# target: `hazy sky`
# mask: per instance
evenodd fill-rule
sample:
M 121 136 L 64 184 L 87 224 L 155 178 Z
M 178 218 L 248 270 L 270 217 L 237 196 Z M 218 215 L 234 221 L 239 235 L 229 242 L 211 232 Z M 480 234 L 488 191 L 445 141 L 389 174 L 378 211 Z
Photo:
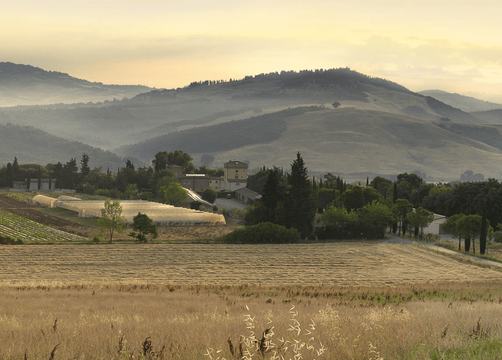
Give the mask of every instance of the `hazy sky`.
M 460 93 L 502 103 L 502 0 L 308 0 L 73 0 L 16 0 L 2 3 L 0 14 L 0 60 L 36 66 L 48 70 L 66 72 L 75 77 L 111 84 L 141 84 L 161 88 L 185 86 L 193 81 L 236 78 L 275 71 L 347 67 L 365 74 L 398 82 L 414 91 L 436 89 Z

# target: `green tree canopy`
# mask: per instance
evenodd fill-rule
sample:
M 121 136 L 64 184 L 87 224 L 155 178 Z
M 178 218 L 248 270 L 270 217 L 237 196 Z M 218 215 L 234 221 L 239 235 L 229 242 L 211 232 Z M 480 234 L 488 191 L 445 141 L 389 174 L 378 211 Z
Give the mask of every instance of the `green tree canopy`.
M 447 219 L 446 222 L 442 225 L 442 229 L 446 232 L 457 238 L 458 238 L 459 242 L 458 246 L 458 250 L 461 251 L 461 241 L 463 234 L 459 225 L 461 223 L 461 219 L 466 216 L 464 215 L 466 214 L 455 214 Z
M 434 219 L 434 214 L 430 211 L 423 208 L 419 207 L 407 215 L 406 218 L 410 225 L 416 228 L 421 228 L 421 238 L 423 238 L 423 229 L 429 225 Z
M 160 194 L 162 194 L 162 198 L 164 199 L 165 203 L 176 206 L 183 202 L 188 200 L 189 196 L 187 192 L 178 182 L 173 182 L 168 185 L 162 186 L 160 189 Z
M 361 213 L 360 217 L 362 222 L 368 225 L 369 229 L 368 234 L 372 234 L 372 238 L 383 238 L 385 235 L 385 231 L 388 225 L 392 224 L 395 220 L 395 215 L 391 209 L 386 205 L 375 200 L 374 199 L 371 203 L 367 204 L 361 209 Z
M 206 201 L 207 201 L 210 203 L 214 203 L 218 196 L 217 192 L 213 189 L 208 187 L 202 191 L 201 197 Z
M 341 200 L 343 204 L 348 210 L 359 209 L 368 204 L 374 201 L 382 202 L 382 198 L 380 194 L 375 188 L 369 187 L 364 188 L 360 185 L 356 185 L 351 188 L 345 191 L 341 196 Z
M 147 242 L 147 236 L 150 235 L 152 242 L 153 239 L 158 237 L 158 230 L 157 225 L 153 223 L 152 219 L 146 214 L 139 212 L 133 219 L 132 227 L 134 231 L 129 234 L 129 236 L 135 237 L 141 242 Z
M 196 169 L 192 163 L 193 159 L 191 155 L 180 150 L 176 150 L 173 152 L 161 151 L 156 154 L 155 159 L 151 162 L 154 166 L 155 172 L 158 172 L 166 169 L 168 165 L 177 165 L 182 167 L 184 173 L 194 173 Z
M 125 220 L 122 216 L 122 207 L 119 201 L 112 201 L 108 198 L 105 202 L 103 209 L 101 209 L 101 218 L 98 219 L 98 224 L 100 228 L 104 231 L 108 232 L 110 241 L 112 244 L 113 235 L 115 231 L 122 233 L 125 224 Z

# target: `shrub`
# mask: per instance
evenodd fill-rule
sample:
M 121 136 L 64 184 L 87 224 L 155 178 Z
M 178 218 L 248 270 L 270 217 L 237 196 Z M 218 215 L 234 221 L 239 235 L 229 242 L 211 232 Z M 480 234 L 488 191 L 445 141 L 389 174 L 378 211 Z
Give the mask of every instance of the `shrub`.
M 101 240 L 98 234 L 95 234 L 92 241 L 95 243 L 99 243 Z
M 493 240 L 498 243 L 502 243 L 502 231 L 496 231 L 493 236 Z
M 297 242 L 300 238 L 300 234 L 295 228 L 288 229 L 283 226 L 274 224 L 267 222 L 256 225 L 250 226 L 240 229 L 234 231 L 217 239 L 218 242 L 229 243 L 245 243 L 249 244 L 258 243 L 290 243 Z
M 210 203 L 214 203 L 218 196 L 217 192 L 211 188 L 207 188 L 202 192 L 201 196 L 202 198 Z
M 95 190 L 94 194 L 97 195 L 106 197 L 110 197 L 111 195 L 110 190 L 106 189 L 97 189 L 99 190 Z

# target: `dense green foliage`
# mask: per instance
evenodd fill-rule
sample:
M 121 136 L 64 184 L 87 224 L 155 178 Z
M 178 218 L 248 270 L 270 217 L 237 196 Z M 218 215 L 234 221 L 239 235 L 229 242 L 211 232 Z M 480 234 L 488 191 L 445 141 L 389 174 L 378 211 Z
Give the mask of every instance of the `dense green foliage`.
M 269 170 L 262 192 L 262 199 L 255 202 L 253 206 L 246 215 L 245 220 L 248 225 L 257 224 L 263 222 L 270 222 L 292 228 L 297 229 L 304 238 L 313 234 L 313 229 L 312 225 L 314 219 L 316 206 L 315 195 L 313 191 L 312 184 L 308 176 L 308 171 L 299 152 L 296 157 L 291 166 L 291 173 L 287 177 L 287 185 L 284 185 L 284 177 L 277 167 Z
M 153 223 L 152 219 L 147 215 L 139 212 L 133 219 L 132 227 L 134 231 L 128 234 L 132 237 L 137 238 L 139 242 L 147 243 L 147 237 L 149 234 L 152 240 L 158 237 L 158 230 L 157 225 Z
M 19 165 L 17 158 L 0 169 L 0 187 L 12 187 L 14 181 L 29 179 L 51 178 L 53 187 L 57 189 L 73 189 L 87 194 L 104 196 L 109 198 L 131 200 L 137 199 L 163 201 L 165 190 L 170 185 L 178 182 L 177 176 L 166 167 L 170 165 L 181 165 L 185 170 L 208 174 L 212 176 L 219 176 L 223 174 L 223 169 L 211 169 L 203 166 L 196 170 L 192 162 L 192 156 L 181 151 L 173 152 L 159 152 L 152 162 L 152 166 L 135 167 L 131 159 L 126 159 L 125 167 L 120 168 L 115 171 L 108 169 L 104 172 L 99 168 L 90 169 L 89 164 L 91 160 L 90 156 L 84 153 L 80 161 L 80 170 L 76 157 L 63 164 L 60 162 L 43 166 L 32 164 Z M 206 194 L 211 200 L 216 194 L 209 189 Z
M 213 203 L 214 203 L 218 196 L 218 194 L 214 189 L 207 187 L 209 188 L 204 189 L 201 194 L 202 199 L 212 204 Z
M 173 182 L 168 185 L 165 185 L 160 188 L 160 192 L 165 202 L 165 203 L 176 206 L 188 200 L 189 197 L 187 192 L 178 182 Z
M 288 243 L 297 242 L 300 238 L 300 233 L 294 228 L 287 229 L 286 227 L 268 222 L 263 222 L 258 224 L 245 227 L 234 231 L 217 239 L 218 242 L 229 243 L 243 243 L 250 244 L 257 243 Z

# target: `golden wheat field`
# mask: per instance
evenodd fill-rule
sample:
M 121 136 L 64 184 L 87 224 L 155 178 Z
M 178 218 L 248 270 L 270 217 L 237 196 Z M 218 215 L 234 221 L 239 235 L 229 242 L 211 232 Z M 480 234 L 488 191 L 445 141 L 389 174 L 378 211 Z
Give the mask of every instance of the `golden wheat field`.
M 0 359 L 206 359 L 210 360 L 251 359 L 351 359 L 355 360 L 412 359 L 458 359 L 447 355 L 454 351 L 461 351 L 463 359 L 479 359 L 478 346 L 483 348 L 484 359 L 495 359 L 502 350 L 502 272 L 463 263 L 417 246 L 400 244 L 343 242 L 339 243 L 271 245 L 178 244 L 44 245 L 0 247 Z
M 346 242 L 342 243 L 308 244 L 259 245 L 192 244 L 110 245 L 13 246 L 0 248 L 0 282 L 14 284 L 61 281 L 65 283 L 126 282 L 137 281 L 149 283 L 234 285 L 242 284 L 259 285 L 312 285 L 323 284 L 356 286 L 395 285 L 433 281 L 445 282 L 452 281 L 495 281 L 501 279 L 501 273 L 457 261 L 411 245 L 376 243 L 360 243 Z

